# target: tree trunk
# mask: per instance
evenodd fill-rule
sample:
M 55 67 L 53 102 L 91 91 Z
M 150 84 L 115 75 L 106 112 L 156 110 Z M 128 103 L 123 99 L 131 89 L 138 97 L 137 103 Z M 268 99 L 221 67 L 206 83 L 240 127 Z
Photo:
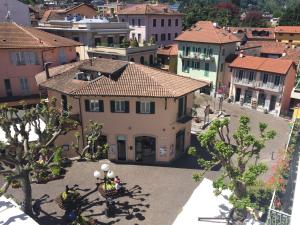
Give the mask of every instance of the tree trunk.
M 243 223 L 246 218 L 247 214 L 246 210 L 236 209 L 234 209 L 232 216 L 232 224 L 235 225 L 243 225 Z
M 29 172 L 24 172 L 23 171 L 22 176 L 20 179 L 22 185 L 23 195 L 23 201 L 22 210 L 28 215 L 32 217 L 33 216 L 32 205 L 32 192 L 30 180 L 29 176 Z

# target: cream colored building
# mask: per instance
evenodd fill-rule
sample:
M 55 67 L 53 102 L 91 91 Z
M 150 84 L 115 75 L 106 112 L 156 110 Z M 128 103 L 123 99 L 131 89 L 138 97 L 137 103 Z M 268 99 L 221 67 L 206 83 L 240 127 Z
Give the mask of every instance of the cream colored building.
M 103 130 L 104 138 L 110 146 L 108 157 L 113 160 L 140 161 L 144 163 L 159 162 L 169 162 L 183 154 L 190 145 L 190 140 L 193 100 L 193 92 L 207 85 L 205 82 L 184 77 L 130 62 L 105 59 L 88 60 L 62 66 L 58 68 L 50 69 L 49 74 L 50 79 L 46 79 L 46 73 L 41 73 L 35 76 L 41 88 L 47 88 L 49 97 L 55 97 L 65 103 L 61 106 L 66 109 L 66 105 L 72 105 L 71 115 L 77 115 L 82 124 L 78 130 L 82 135 L 81 145 L 86 144 L 85 129 L 91 119 L 103 124 Z M 74 139 L 71 133 L 62 137 L 59 144 L 70 146 Z
M 267 58 L 241 55 L 234 60 L 230 65 L 232 70 L 230 94 L 233 101 L 244 106 L 261 111 L 273 114 L 277 116 L 282 115 L 288 115 L 292 89 L 293 89 L 296 77 L 296 71 L 295 66 L 292 60 Z

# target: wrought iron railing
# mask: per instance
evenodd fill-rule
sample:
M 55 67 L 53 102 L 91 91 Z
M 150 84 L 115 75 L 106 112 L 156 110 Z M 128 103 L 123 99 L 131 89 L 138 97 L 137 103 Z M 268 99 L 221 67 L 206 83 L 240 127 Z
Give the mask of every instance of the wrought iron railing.
M 266 224 L 269 225 L 289 225 L 290 223 L 290 221 L 291 215 L 286 213 L 282 211 L 276 210 L 274 205 L 276 197 L 276 191 L 274 191 L 273 194 L 271 202 L 269 207 L 269 211 L 267 220 Z

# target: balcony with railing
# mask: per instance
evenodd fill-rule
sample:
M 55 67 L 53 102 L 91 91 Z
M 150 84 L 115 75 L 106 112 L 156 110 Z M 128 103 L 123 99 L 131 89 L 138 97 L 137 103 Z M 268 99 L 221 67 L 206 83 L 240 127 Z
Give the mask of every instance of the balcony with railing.
M 187 108 L 184 113 L 177 113 L 177 117 L 176 121 L 179 123 L 183 123 L 183 124 L 188 122 L 192 120 L 193 116 L 192 118 L 192 109 L 188 108 Z
M 283 89 L 283 85 L 279 84 L 280 85 L 277 85 L 273 82 L 269 82 L 265 83 L 262 81 L 250 80 L 246 78 L 240 79 L 237 77 L 235 77 L 233 81 L 236 85 L 237 84 L 244 86 L 256 88 L 263 89 L 275 92 L 281 92 Z
M 194 52 L 195 53 L 191 52 L 187 54 L 185 53 L 181 53 L 180 52 L 179 57 L 183 59 L 188 59 L 200 61 L 211 62 L 209 61 L 214 61 L 214 57 L 215 56 L 206 54 Z

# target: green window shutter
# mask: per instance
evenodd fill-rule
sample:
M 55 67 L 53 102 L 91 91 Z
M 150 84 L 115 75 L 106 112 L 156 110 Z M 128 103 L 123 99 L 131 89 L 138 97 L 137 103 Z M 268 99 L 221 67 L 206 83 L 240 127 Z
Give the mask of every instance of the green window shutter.
M 113 114 L 115 111 L 115 101 L 110 101 L 111 111 Z
M 85 102 L 85 109 L 88 113 L 90 110 L 90 101 L 86 99 Z
M 104 107 L 103 100 L 99 100 L 99 112 L 104 112 Z
M 140 113 L 140 105 L 141 105 L 139 101 L 137 101 L 136 104 L 136 113 Z
M 125 113 L 129 113 L 129 101 L 125 101 Z
M 155 102 L 150 102 L 150 112 L 151 114 L 155 114 Z

